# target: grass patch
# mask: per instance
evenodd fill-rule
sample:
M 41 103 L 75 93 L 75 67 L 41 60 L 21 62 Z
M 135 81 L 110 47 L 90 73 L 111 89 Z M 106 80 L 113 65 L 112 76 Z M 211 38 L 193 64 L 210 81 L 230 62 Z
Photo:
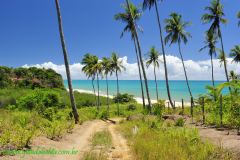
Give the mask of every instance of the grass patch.
M 88 152 L 84 154 L 83 160 L 108 160 L 106 155 L 105 155 L 103 151 L 98 152 L 100 153 L 92 152 Z
M 132 121 L 126 122 L 120 124 L 119 129 L 129 141 L 133 152 L 134 152 L 136 159 L 141 160 L 163 160 L 167 159 L 182 160 L 199 160 L 210 159 L 214 160 L 225 159 L 231 159 L 228 153 L 226 153 L 219 149 L 214 147 L 213 145 L 207 142 L 203 143 L 200 138 L 197 129 L 194 129 L 182 127 L 176 127 L 172 125 L 166 125 L 162 122 L 157 120 L 149 121 L 145 121 L 140 120 L 136 121 Z M 133 133 L 133 127 L 138 128 L 137 132 Z M 154 124 L 154 127 L 151 125 Z
M 96 146 L 102 146 L 107 147 L 111 146 L 111 141 L 112 143 L 111 138 L 111 133 L 110 135 L 109 131 L 105 130 L 104 131 L 98 132 L 97 133 L 93 135 L 92 141 L 92 145 L 95 147 Z
M 101 131 L 94 134 L 92 138 L 92 147 L 91 151 L 85 153 L 83 159 L 84 160 L 107 160 L 107 158 L 108 158 L 106 153 L 109 148 L 111 147 L 112 141 L 111 134 L 106 130 L 102 131 Z

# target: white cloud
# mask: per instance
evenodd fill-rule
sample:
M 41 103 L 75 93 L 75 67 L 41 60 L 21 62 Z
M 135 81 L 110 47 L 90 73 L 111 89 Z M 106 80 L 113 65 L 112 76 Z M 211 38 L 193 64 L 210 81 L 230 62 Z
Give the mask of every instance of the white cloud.
M 187 71 L 188 76 L 190 80 L 210 80 L 211 78 L 211 65 L 210 60 L 195 61 L 193 60 L 187 60 L 186 59 L 185 64 Z M 181 60 L 177 57 L 169 55 L 166 57 L 167 61 L 169 79 L 174 80 L 183 80 L 185 79 L 182 65 Z M 119 79 L 127 79 L 125 80 L 139 79 L 137 63 L 128 63 L 128 60 L 126 56 L 121 58 L 126 69 L 126 71 L 124 71 L 119 75 Z M 54 70 L 62 75 L 65 80 L 66 78 L 65 69 L 65 65 L 58 65 L 51 62 L 47 62 L 42 64 L 29 65 L 27 64 L 22 67 L 29 67 L 34 66 L 40 68 L 50 68 Z M 82 70 L 83 65 L 79 63 L 75 63 L 71 65 L 70 66 L 70 67 L 72 79 L 87 79 Z M 219 61 L 216 58 L 214 61 L 214 75 L 216 80 L 226 80 L 223 67 L 220 67 Z M 162 63 L 161 63 L 159 68 L 157 71 L 157 78 L 163 80 L 164 78 L 164 67 Z M 228 58 L 228 71 L 234 70 L 235 72 L 239 73 L 237 70 L 237 64 L 231 63 L 232 59 Z M 151 66 L 147 69 L 146 70 L 148 79 L 153 79 L 154 77 L 153 71 L 153 67 Z M 111 79 L 115 79 L 114 75 L 113 77 L 112 75 Z M 162 57 L 160 57 L 161 62 L 162 61 Z

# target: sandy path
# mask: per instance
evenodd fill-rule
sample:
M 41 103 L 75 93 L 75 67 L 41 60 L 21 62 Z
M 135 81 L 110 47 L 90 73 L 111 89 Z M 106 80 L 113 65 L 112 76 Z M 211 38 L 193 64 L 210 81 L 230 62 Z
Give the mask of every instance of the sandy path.
M 83 125 L 79 125 L 75 127 L 72 134 L 67 134 L 59 141 L 53 141 L 44 137 L 38 137 L 34 140 L 33 141 L 32 146 L 31 144 L 33 151 L 35 148 L 35 151 L 39 147 L 43 147 L 47 149 L 49 149 L 53 148 L 57 150 L 78 150 L 78 154 L 72 155 L 28 155 L 22 156 L 18 155 L 14 156 L 0 157 L 1 159 L 8 160 L 18 160 L 22 159 L 27 160 L 79 160 L 83 156 L 84 152 L 88 151 L 91 147 L 90 143 L 91 137 L 94 133 L 102 130 L 107 127 L 107 123 L 103 121 L 99 120 L 93 120 L 95 121 L 91 121 L 83 123 Z
M 236 135 L 236 130 L 235 132 L 231 131 L 219 131 L 215 129 L 211 128 L 197 127 L 199 131 L 199 135 L 201 136 L 203 140 L 206 139 L 207 139 L 214 144 L 225 149 L 235 152 L 238 156 L 239 154 L 239 160 L 240 158 L 240 136 Z
M 240 136 L 238 136 L 236 131 L 230 130 L 218 130 L 215 128 L 210 128 L 199 125 L 193 124 L 191 123 L 191 119 L 189 118 L 187 118 L 186 125 L 195 128 L 197 128 L 200 136 L 202 139 L 203 140 L 207 140 L 215 145 L 219 147 L 230 151 L 237 155 L 238 158 L 239 156 L 239 160 L 240 160 Z
M 112 146 L 111 150 L 109 154 L 109 160 L 133 160 L 130 149 L 125 138 L 116 130 L 116 125 L 112 124 L 109 124 L 108 127 L 108 129 L 112 136 Z M 117 122 L 122 119 L 112 119 Z

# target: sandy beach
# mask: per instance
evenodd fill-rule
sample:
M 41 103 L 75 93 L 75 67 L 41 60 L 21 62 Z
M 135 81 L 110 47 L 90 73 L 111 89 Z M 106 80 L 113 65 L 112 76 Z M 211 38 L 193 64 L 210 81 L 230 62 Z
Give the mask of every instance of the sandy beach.
M 93 92 L 93 91 L 79 89 L 75 89 L 73 90 L 81 93 L 95 94 Z M 134 99 L 138 102 L 136 103 L 142 104 L 142 98 L 138 97 L 134 97 Z M 182 106 L 182 102 L 179 102 L 175 101 L 175 105 L 176 107 L 180 107 Z M 186 107 L 191 105 L 190 104 L 189 102 L 188 102 L 184 102 L 184 104 Z M 103 93 L 100 92 L 99 95 L 105 97 L 107 97 L 107 95 Z M 168 106 L 169 102 L 167 99 L 165 102 L 166 107 Z M 151 100 L 152 103 L 157 103 L 157 100 Z M 111 98 L 115 97 L 113 95 L 109 95 L 110 99 Z M 147 102 L 147 99 L 144 100 Z M 97 93 L 96 94 L 97 96 Z

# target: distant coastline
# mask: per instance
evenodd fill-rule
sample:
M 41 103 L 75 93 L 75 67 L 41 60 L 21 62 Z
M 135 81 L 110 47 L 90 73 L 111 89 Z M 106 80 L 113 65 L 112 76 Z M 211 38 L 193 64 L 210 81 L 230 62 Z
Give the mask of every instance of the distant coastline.
M 78 91 L 76 92 L 83 93 L 94 94 L 93 91 L 78 89 L 74 89 L 74 91 Z M 138 97 L 134 97 L 134 99 L 135 99 L 137 103 L 142 104 L 142 98 Z M 182 106 L 182 102 L 175 102 L 175 106 L 177 107 L 181 107 Z M 108 97 L 106 96 L 108 95 L 101 93 L 99 95 L 104 97 Z M 185 104 L 183 105 L 190 106 L 190 103 L 189 102 L 185 102 Z M 152 103 L 156 103 L 158 101 L 155 100 L 151 100 Z M 165 105 L 168 106 L 168 100 L 166 100 Z M 109 98 L 113 98 L 114 96 L 113 95 L 109 95 Z M 147 102 L 147 99 L 146 100 Z
M 183 98 L 184 102 L 190 102 L 190 99 L 186 84 L 186 82 L 182 80 L 173 80 L 169 81 L 171 93 L 172 100 L 176 101 L 177 102 L 181 102 Z M 133 95 L 137 100 L 142 101 L 140 97 L 142 97 L 141 94 L 140 80 L 121 80 L 119 81 L 120 93 L 127 93 Z M 204 81 L 189 81 L 194 97 L 194 98 L 198 98 L 201 95 L 207 94 L 208 90 L 207 92 L 206 86 L 208 85 L 212 85 L 211 81 L 206 81 L 202 80 Z M 89 93 L 93 94 L 92 89 L 92 81 L 90 80 L 73 80 L 72 83 L 74 89 L 79 91 L 82 92 Z M 160 99 L 164 99 L 166 100 L 168 99 L 167 94 L 165 81 L 163 80 L 158 80 L 158 87 L 159 95 Z M 156 101 L 156 94 L 155 85 L 154 81 L 150 80 L 149 81 L 149 86 L 150 96 L 153 101 Z M 116 80 L 109 80 L 109 95 L 116 95 Z M 106 81 L 104 80 L 100 80 L 99 83 L 100 94 L 102 95 L 106 95 Z M 95 89 L 97 89 L 97 85 L 96 81 L 94 81 Z M 215 84 L 219 84 L 224 81 L 216 81 Z M 67 82 L 65 79 L 64 84 L 67 89 Z

